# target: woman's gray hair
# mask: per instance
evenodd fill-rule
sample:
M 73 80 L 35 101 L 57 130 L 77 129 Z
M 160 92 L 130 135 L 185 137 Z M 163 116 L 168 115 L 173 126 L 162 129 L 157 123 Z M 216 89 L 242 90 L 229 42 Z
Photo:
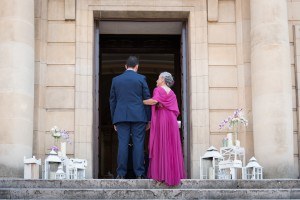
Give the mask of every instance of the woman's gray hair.
M 172 75 L 168 72 L 163 72 L 159 75 L 162 77 L 163 77 L 165 82 L 168 87 L 172 87 L 174 83 L 174 80 Z

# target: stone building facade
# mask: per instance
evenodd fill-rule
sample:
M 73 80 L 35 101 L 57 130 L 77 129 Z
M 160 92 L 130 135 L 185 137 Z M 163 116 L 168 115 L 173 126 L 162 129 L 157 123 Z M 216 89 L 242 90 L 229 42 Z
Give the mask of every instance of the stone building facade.
M 239 138 L 242 146 L 246 147 L 246 159 L 255 156 L 263 167 L 267 178 L 297 178 L 299 174 L 299 102 L 300 34 L 300 0 L 294 0 L 0 0 L 0 161 L 0 177 L 23 177 L 23 157 L 35 156 L 44 159 L 47 155 L 50 146 L 55 144 L 49 130 L 55 125 L 68 131 L 73 143 L 67 147 L 67 156 L 88 159 L 87 177 L 97 179 L 106 161 L 101 159 L 105 150 L 100 138 L 104 138 L 99 119 L 109 115 L 99 102 L 102 97 L 100 73 L 113 75 L 120 72 L 125 53 L 120 54 L 116 46 L 110 52 L 111 38 L 105 39 L 106 53 L 102 50 L 101 38 L 114 35 L 114 42 L 118 41 L 118 37 L 124 39 L 118 45 L 126 47 L 128 38 L 132 41 L 145 35 L 159 36 L 169 41 L 171 35 L 177 35 L 179 54 L 146 53 L 140 50 L 140 57 L 149 73 L 154 73 L 152 67 L 157 65 L 159 71 L 178 64 L 179 72 L 174 72 L 181 85 L 178 95 L 182 95 L 182 119 L 184 123 L 184 145 L 187 168 L 190 178 L 199 178 L 199 158 L 209 146 L 220 147 L 222 139 L 228 131 L 218 129 L 219 122 L 238 108 L 243 108 L 250 125 L 240 130 Z M 113 152 L 116 144 L 110 140 L 111 149 L 106 152 Z M 171 50 L 169 43 L 163 49 Z M 154 42 L 155 46 L 163 44 Z M 159 68 L 160 64 L 167 67 Z

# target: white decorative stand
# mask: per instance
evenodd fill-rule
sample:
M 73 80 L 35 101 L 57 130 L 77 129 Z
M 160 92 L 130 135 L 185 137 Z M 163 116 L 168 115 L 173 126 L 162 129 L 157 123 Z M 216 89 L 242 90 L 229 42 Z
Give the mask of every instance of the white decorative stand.
M 221 155 L 223 156 L 223 160 L 219 162 L 219 178 L 222 179 L 237 179 L 238 177 L 238 170 L 241 170 L 242 172 L 240 173 L 243 173 L 243 166 L 245 165 L 245 149 L 242 147 L 232 146 L 228 146 L 230 147 L 222 147 L 220 150 Z
M 66 161 L 66 173 L 67 179 L 85 179 L 85 170 L 87 166 L 87 160 L 83 159 L 79 159 L 71 158 Z
M 39 165 L 41 165 L 41 159 L 37 160 L 34 155 L 33 158 L 28 158 L 27 160 L 25 156 L 24 159 L 24 179 L 39 179 Z

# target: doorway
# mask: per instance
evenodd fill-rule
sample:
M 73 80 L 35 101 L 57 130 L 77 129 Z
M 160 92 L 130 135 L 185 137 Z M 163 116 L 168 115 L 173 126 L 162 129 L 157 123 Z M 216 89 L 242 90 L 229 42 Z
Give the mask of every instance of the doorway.
M 183 79 L 183 61 L 182 38 L 181 34 L 164 35 L 154 34 L 99 34 L 98 51 L 99 52 L 98 69 L 99 74 L 98 81 L 98 122 L 98 138 L 96 147 L 99 153 L 98 158 L 98 165 L 93 165 L 99 167 L 94 171 L 98 171 L 98 178 L 111 178 L 116 177 L 118 139 L 112 125 L 109 106 L 109 95 L 112 78 L 120 74 L 124 71 L 124 65 L 129 55 L 134 55 L 138 57 L 140 62 L 139 73 L 147 76 L 147 81 L 151 94 L 156 85 L 156 81 L 160 73 L 164 71 L 170 72 L 175 77 L 175 84 L 172 88 L 176 95 L 181 113 L 178 120 L 183 121 L 187 121 L 187 119 L 182 120 L 187 110 L 183 103 L 186 99 L 184 89 L 186 90 L 186 85 L 181 83 L 187 79 Z M 188 140 L 186 127 L 182 126 L 181 133 L 182 142 L 185 158 L 186 169 L 188 167 L 188 150 L 186 149 Z M 145 144 L 145 153 L 147 154 L 148 137 L 146 137 Z

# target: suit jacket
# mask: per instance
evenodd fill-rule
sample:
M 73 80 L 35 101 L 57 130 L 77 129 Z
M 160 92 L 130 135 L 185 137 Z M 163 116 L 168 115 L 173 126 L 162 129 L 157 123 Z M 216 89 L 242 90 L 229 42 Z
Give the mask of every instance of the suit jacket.
M 113 124 L 120 122 L 146 122 L 150 121 L 151 112 L 150 110 L 150 106 L 146 106 L 143 104 L 143 100 L 151 98 L 148 86 L 146 81 L 146 77 L 135 72 L 131 70 L 127 70 L 122 74 L 113 78 L 110 93 L 110 107 L 112 120 Z

